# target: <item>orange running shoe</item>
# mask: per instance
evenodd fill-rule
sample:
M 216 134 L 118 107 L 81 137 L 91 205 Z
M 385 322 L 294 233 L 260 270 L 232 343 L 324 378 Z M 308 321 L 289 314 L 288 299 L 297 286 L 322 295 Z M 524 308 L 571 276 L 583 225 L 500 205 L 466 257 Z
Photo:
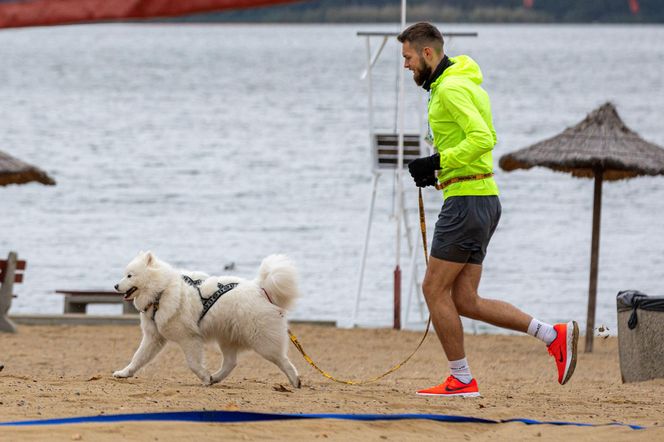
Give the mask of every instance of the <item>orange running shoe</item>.
M 479 397 L 480 395 L 476 380 L 473 378 L 470 383 L 466 384 L 463 383 L 453 376 L 450 375 L 445 382 L 437 386 L 427 389 L 421 390 L 416 392 L 417 395 L 430 396 L 436 396 L 451 397 L 455 396 L 468 397 Z
M 571 321 L 565 324 L 555 324 L 553 328 L 557 331 L 557 336 L 553 342 L 547 347 L 549 354 L 555 358 L 558 371 L 558 382 L 562 385 L 568 382 L 574 372 L 577 359 L 577 344 L 579 333 L 578 325 L 575 321 Z

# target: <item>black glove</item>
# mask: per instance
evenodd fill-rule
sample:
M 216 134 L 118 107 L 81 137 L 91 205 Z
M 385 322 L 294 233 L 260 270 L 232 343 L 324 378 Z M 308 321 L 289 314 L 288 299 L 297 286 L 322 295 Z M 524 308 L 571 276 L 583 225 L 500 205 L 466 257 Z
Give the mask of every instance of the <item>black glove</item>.
M 435 175 L 436 174 L 433 174 L 425 177 L 415 178 L 415 183 L 417 187 L 423 188 L 429 186 L 435 186 L 437 183 L 437 179 Z
M 431 156 L 415 159 L 408 164 L 408 168 L 411 175 L 417 182 L 418 179 L 427 178 L 434 174 L 435 171 L 440 169 L 440 157 L 439 152 Z

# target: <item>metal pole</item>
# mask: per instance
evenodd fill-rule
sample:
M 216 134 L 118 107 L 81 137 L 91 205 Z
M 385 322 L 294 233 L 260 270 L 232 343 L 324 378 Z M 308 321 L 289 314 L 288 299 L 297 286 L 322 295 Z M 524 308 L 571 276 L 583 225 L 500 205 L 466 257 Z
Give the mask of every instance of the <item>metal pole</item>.
M 375 149 L 373 148 L 374 130 L 373 99 L 373 93 L 372 70 L 373 63 L 371 55 L 371 49 L 370 36 L 366 35 L 367 68 L 368 100 L 369 130 L 369 145 L 371 149 L 373 173 L 371 188 L 370 201 L 367 218 L 367 222 L 363 252 L 358 280 L 356 296 L 352 319 L 352 326 L 357 325 L 357 320 L 365 267 L 368 250 L 377 186 L 379 175 L 379 171 L 375 169 L 377 162 Z
M 352 320 L 352 326 L 357 325 L 357 320 L 361 293 L 363 282 L 363 278 L 368 250 L 372 221 L 372 217 L 374 208 L 377 185 L 379 174 L 375 172 L 373 174 L 370 201 L 368 212 L 365 239 L 359 275 L 355 303 Z
M 388 40 L 388 36 L 384 36 L 382 42 L 373 58 L 370 57 L 370 61 L 368 65 L 369 67 L 373 68 L 386 44 Z M 368 74 L 369 70 L 367 69 L 362 73 L 361 78 L 362 80 L 366 78 Z M 370 40 L 370 36 L 366 36 L 367 44 Z M 367 52 L 370 56 L 370 46 L 367 46 L 368 49 Z
M 404 319 L 405 323 L 408 324 L 410 315 L 413 291 L 415 290 L 420 314 L 420 320 L 425 320 L 420 299 L 420 292 L 419 285 L 417 281 L 418 270 L 417 261 L 417 249 L 420 244 L 419 235 L 415 235 L 415 243 L 411 250 L 409 270 L 409 277 L 407 303 Z
M 403 167 L 404 131 L 404 111 L 405 95 L 404 68 L 399 69 L 399 81 L 398 120 L 399 124 L 398 149 L 398 157 L 396 175 L 397 186 L 396 193 L 397 202 L 396 237 L 396 263 L 394 273 L 394 322 L 393 329 L 401 329 L 401 314 L 400 310 L 401 296 L 401 275 L 400 264 L 401 242 L 401 220 L 403 209 L 403 197 L 402 199 L 403 185 L 402 181 Z M 405 29 L 406 17 L 406 0 L 402 0 L 401 5 L 401 29 Z
M 587 320 L 586 329 L 585 352 L 590 354 L 593 349 L 594 328 L 596 307 L 597 282 L 598 276 L 599 247 L 600 233 L 601 207 L 603 172 L 601 168 L 595 168 L 594 196 L 593 211 L 590 271 L 589 290 Z
M 372 66 L 370 37 L 366 36 L 367 65 L 367 74 L 368 96 L 369 135 L 369 144 L 372 154 L 372 168 L 378 163 L 375 160 L 375 149 L 373 148 L 374 136 L 374 121 L 373 98 L 373 78 Z

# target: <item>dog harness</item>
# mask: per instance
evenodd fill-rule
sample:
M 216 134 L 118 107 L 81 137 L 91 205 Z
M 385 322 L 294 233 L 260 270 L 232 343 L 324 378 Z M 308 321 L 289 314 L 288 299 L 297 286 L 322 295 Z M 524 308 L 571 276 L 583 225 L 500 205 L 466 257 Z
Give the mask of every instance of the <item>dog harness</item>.
M 159 305 L 160 299 L 164 292 L 162 289 L 157 295 L 155 301 L 154 301 L 146 306 L 145 310 L 142 311 L 142 313 L 147 313 L 148 310 L 153 306 L 153 310 L 151 318 L 154 322 L 156 313 L 159 307 Z
M 194 280 L 186 275 L 182 275 L 183 280 L 189 285 L 196 289 L 203 306 L 203 308 L 198 321 L 198 325 L 206 314 L 219 298 L 236 287 L 239 283 L 232 283 L 224 284 L 218 283 L 217 285 L 218 289 L 207 298 L 202 295 L 199 287 L 204 281 L 200 279 Z

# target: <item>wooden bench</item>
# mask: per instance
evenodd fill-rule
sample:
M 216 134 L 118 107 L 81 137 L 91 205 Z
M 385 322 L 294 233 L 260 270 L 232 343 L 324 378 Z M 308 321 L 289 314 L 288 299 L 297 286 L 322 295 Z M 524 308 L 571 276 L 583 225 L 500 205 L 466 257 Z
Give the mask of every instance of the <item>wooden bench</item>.
M 56 290 L 56 293 L 64 295 L 64 313 L 86 313 L 88 304 L 123 304 L 123 314 L 137 314 L 138 312 L 132 302 L 125 301 L 120 293 L 113 291 L 91 291 L 69 290 Z
M 23 282 L 23 272 L 27 265 L 25 260 L 18 260 L 16 252 L 9 252 L 8 256 L 6 260 L 0 260 L 0 332 L 16 332 L 16 328 L 13 322 L 6 316 L 11 306 L 12 300 L 15 296 L 13 292 L 13 284 Z

